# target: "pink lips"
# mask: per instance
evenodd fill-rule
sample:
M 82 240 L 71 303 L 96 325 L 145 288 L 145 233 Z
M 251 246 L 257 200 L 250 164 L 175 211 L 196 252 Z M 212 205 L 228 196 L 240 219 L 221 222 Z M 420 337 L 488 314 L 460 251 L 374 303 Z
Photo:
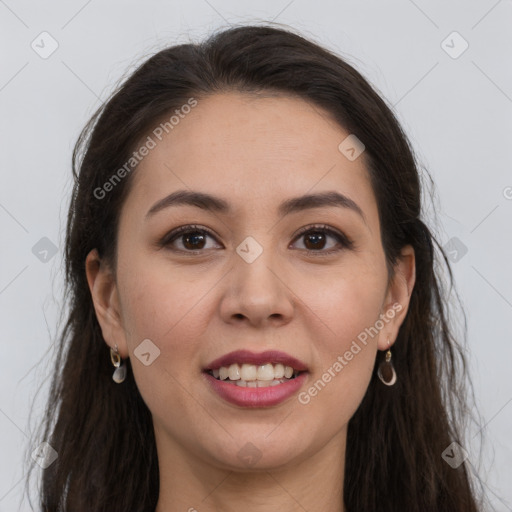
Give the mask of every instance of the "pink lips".
M 277 405 L 296 393 L 303 385 L 308 375 L 308 372 L 302 372 L 296 377 L 279 385 L 260 388 L 256 388 L 240 387 L 232 383 L 218 380 L 211 375 L 207 373 L 202 374 L 213 391 L 215 391 L 221 398 L 235 405 L 243 407 L 267 407 Z
M 206 371 L 220 368 L 222 365 L 227 367 L 233 363 L 261 365 L 268 363 L 280 363 L 285 366 L 289 366 L 298 371 L 307 371 L 307 367 L 304 363 L 293 357 L 283 352 L 277 351 L 267 351 L 260 353 L 256 353 L 246 350 L 239 350 L 237 351 L 231 352 L 209 363 L 204 370 Z
M 210 388 L 223 399 L 237 406 L 253 408 L 275 406 L 298 392 L 303 385 L 308 376 L 307 367 L 303 362 L 281 351 L 267 351 L 260 353 L 256 353 L 246 350 L 239 350 L 227 354 L 209 363 L 204 369 L 202 374 Z M 218 380 L 207 372 L 211 370 L 229 366 L 234 363 L 261 365 L 268 363 L 280 363 L 300 372 L 296 377 L 278 385 L 259 388 L 240 387 L 231 382 Z

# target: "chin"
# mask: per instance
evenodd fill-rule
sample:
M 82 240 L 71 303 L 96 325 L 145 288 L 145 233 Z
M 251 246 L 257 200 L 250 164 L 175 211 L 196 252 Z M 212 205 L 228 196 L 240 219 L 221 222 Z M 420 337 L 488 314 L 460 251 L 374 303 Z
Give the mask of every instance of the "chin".
M 242 472 L 253 472 L 271 470 L 278 470 L 296 466 L 299 461 L 307 458 L 307 454 L 302 452 L 304 439 L 298 440 L 282 431 L 280 436 L 271 434 L 273 428 L 266 428 L 265 432 L 257 431 L 253 435 L 246 432 L 242 435 L 238 436 L 233 435 L 232 441 L 221 448 L 214 449 L 211 455 L 219 466 L 231 471 Z

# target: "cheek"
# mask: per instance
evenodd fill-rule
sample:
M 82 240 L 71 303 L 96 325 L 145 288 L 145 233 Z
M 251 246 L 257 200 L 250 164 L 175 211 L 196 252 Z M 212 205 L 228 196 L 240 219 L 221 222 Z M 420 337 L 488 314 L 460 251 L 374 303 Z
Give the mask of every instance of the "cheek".
M 367 271 L 363 268 L 347 267 L 338 272 L 333 272 L 329 278 L 317 281 L 315 286 L 313 280 L 306 280 L 298 293 L 303 297 L 307 307 L 314 312 L 309 323 L 312 329 L 321 329 L 326 335 L 320 337 L 321 343 L 320 348 L 325 355 L 337 354 L 349 349 L 352 341 L 358 339 L 364 344 L 366 332 L 366 341 L 368 345 L 372 344 L 372 340 L 376 341 L 375 325 L 380 313 L 385 294 L 386 276 L 380 268 Z M 318 340 L 318 336 L 312 330 L 310 337 Z M 382 327 L 380 321 L 378 326 Z
M 178 267 L 171 268 L 169 264 L 159 264 L 142 258 L 138 264 L 135 259 L 129 271 L 120 272 L 123 317 L 130 354 L 136 353 L 137 348 L 144 339 L 149 339 L 160 349 L 159 363 L 175 375 L 194 364 L 194 360 L 197 359 L 197 344 L 208 327 L 205 310 L 208 291 L 215 285 L 216 280 L 212 277 L 204 276 L 200 279 L 193 279 Z
M 122 276 L 123 318 L 132 370 L 138 389 L 153 415 L 165 417 L 169 411 L 187 411 L 186 416 L 201 415 L 195 400 L 190 400 L 190 394 L 183 391 L 190 379 L 193 372 L 199 368 L 198 356 L 200 352 L 198 344 L 204 335 L 203 331 L 207 329 L 204 310 L 201 306 L 201 298 L 209 291 L 205 284 L 190 283 L 174 273 L 167 272 L 167 277 L 163 279 L 164 269 L 155 265 L 146 265 Z M 145 358 L 138 355 L 151 354 Z M 151 344 L 144 340 L 151 340 Z
M 378 335 L 385 323 L 380 318 L 387 277 L 382 268 L 366 272 L 362 267 L 357 272 L 353 267 L 340 272 L 329 280 L 324 281 L 316 293 L 311 293 L 312 287 L 303 287 L 302 295 L 308 307 L 315 313 L 305 325 L 309 339 L 314 340 L 317 363 L 309 385 L 302 397 L 302 404 L 310 403 L 318 417 L 331 422 L 337 415 L 337 425 L 346 423 L 356 410 L 366 391 L 370 380 L 376 356 Z

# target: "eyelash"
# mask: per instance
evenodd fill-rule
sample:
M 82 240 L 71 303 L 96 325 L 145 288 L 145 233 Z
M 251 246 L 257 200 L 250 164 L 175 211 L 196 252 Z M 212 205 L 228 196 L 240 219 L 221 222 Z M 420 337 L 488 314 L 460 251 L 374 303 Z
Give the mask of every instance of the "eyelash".
M 314 250 L 306 249 L 306 252 L 315 256 L 327 256 L 346 249 L 351 250 L 354 248 L 354 242 L 341 232 L 329 227 L 328 225 L 321 224 L 306 227 L 301 229 L 297 234 L 294 240 L 298 239 L 306 234 L 311 233 L 323 232 L 334 237 L 342 246 L 341 248 L 336 248 L 328 250 Z M 186 225 L 178 228 L 167 234 L 158 244 L 159 248 L 167 247 L 181 235 L 192 233 L 206 234 L 215 239 L 216 238 L 211 231 L 203 227 L 196 225 Z M 180 249 L 169 249 L 177 252 L 181 252 L 192 255 L 204 253 L 204 249 L 195 251 L 189 250 L 185 251 Z

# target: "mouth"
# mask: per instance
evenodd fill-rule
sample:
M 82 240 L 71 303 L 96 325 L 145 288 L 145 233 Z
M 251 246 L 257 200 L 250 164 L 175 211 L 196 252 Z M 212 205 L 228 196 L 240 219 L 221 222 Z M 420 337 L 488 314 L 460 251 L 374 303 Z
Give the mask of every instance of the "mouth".
M 278 351 L 268 351 L 261 353 L 256 353 L 246 350 L 239 350 L 225 355 L 211 362 L 203 371 L 217 380 L 240 387 L 255 388 L 277 386 L 295 379 L 303 373 L 307 373 L 308 369 L 304 363 L 286 353 Z
M 241 387 L 257 388 L 275 386 L 279 385 L 294 379 L 300 374 L 304 372 L 287 365 L 279 363 L 266 363 L 261 365 L 257 365 L 246 363 L 233 363 L 228 366 L 221 366 L 218 368 L 204 371 L 216 379 L 228 383 Z

